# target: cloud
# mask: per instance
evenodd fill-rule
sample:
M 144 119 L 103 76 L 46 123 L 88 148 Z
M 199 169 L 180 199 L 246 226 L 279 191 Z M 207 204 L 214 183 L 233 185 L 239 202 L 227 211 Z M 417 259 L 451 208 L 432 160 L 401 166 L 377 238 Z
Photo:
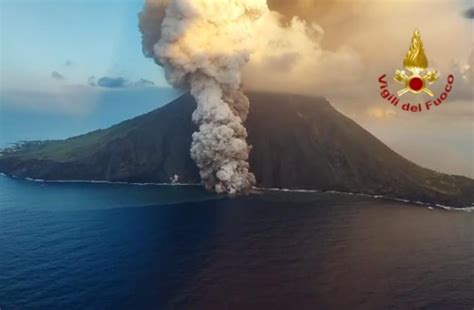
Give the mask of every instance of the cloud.
M 155 83 L 149 80 L 143 79 L 143 78 L 133 83 L 133 86 L 136 87 L 142 88 L 145 87 L 151 87 L 155 86 Z
M 129 79 L 122 77 L 112 77 L 106 76 L 98 78 L 98 79 L 94 76 L 90 76 L 87 82 L 89 86 L 105 88 L 113 89 L 134 88 L 143 88 L 154 87 L 155 83 L 149 80 L 142 78 L 136 81 L 130 81 Z
M 247 89 L 308 94 L 313 95 L 322 95 L 327 96 L 344 94 L 352 96 L 359 91 L 360 80 L 365 74 L 365 70 L 361 56 L 354 48 L 347 46 L 341 46 L 334 50 L 324 48 L 322 42 L 325 33 L 322 27 L 315 23 L 310 23 L 294 16 L 289 22 L 280 14 L 274 12 L 262 18 L 258 32 L 255 51 L 248 66 L 244 67 L 243 81 Z
M 104 88 L 123 88 L 128 86 L 129 84 L 128 80 L 122 77 L 109 77 L 105 76 L 97 80 L 97 85 Z
M 464 12 L 464 17 L 465 17 L 469 19 L 474 19 L 474 7 L 472 7 L 468 9 Z
M 391 82 L 395 69 L 403 69 L 403 59 L 408 49 L 414 28 L 420 29 L 428 58 L 432 67 L 440 72 L 442 78 L 434 87 L 438 94 L 443 87 L 448 74 L 453 73 L 457 77 L 456 90 L 452 98 L 473 101 L 472 84 L 472 57 L 468 56 L 473 44 L 471 23 L 460 17 L 463 7 L 455 1 L 440 1 L 435 7 L 425 10 L 426 1 L 418 0 L 408 2 L 382 2 L 361 0 L 341 1 L 296 0 L 291 2 L 283 0 L 268 0 L 271 9 L 276 10 L 284 16 L 274 14 L 266 19 L 274 19 L 262 23 L 262 31 L 256 52 L 251 58 L 249 65 L 245 67 L 243 81 L 247 89 L 300 93 L 325 96 L 346 114 L 357 113 L 361 115 L 370 108 L 378 97 L 376 78 L 383 74 L 387 74 Z M 456 40 L 450 40 L 454 31 L 457 35 Z M 303 18 L 294 18 L 295 15 Z
M 56 71 L 52 71 L 51 74 L 51 78 L 55 79 L 56 80 L 61 81 L 65 80 L 65 76 L 60 73 Z
M 66 63 L 65 61 L 64 66 L 69 67 L 71 67 L 74 63 L 70 60 L 66 60 Z

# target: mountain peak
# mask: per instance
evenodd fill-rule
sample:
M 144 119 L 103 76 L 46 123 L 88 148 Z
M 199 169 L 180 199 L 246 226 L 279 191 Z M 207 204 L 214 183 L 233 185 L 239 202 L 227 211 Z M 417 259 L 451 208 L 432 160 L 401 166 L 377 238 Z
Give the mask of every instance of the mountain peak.
M 277 188 L 331 190 L 369 194 L 463 207 L 469 207 L 474 199 L 474 181 L 464 177 L 451 176 L 423 168 L 400 156 L 356 123 L 340 113 L 324 98 L 287 94 L 248 92 L 249 97 L 252 103 L 250 113 L 245 125 L 249 133 L 248 142 L 253 146 L 250 156 L 251 171 L 256 175 L 258 187 Z M 199 172 L 190 157 L 191 136 L 197 129 L 190 119 L 196 105 L 192 96 L 186 94 L 163 107 L 112 127 L 62 141 L 54 141 L 23 148 L 0 157 L 0 171 L 12 175 L 49 180 L 100 180 L 130 182 L 168 183 L 175 175 L 179 176 L 179 181 L 185 183 L 199 183 Z

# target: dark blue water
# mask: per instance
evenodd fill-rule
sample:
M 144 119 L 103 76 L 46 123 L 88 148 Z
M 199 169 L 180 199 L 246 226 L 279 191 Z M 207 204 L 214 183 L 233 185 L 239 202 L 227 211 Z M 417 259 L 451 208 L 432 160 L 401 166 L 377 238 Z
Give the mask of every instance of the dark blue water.
M 236 199 L 224 199 L 207 194 L 194 187 L 173 187 L 90 184 L 43 184 L 0 178 L 0 306 L 1 310 L 18 309 L 472 309 L 474 305 L 474 213 L 439 210 L 366 198 L 332 194 L 271 193 Z

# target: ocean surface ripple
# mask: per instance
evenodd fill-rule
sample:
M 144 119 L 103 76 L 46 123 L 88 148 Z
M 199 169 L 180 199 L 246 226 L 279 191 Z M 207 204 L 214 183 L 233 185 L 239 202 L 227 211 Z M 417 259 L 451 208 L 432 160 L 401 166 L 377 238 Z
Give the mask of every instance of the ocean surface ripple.
M 0 306 L 1 310 L 20 309 L 396 309 L 472 309 L 474 305 L 474 213 L 454 212 L 397 202 L 333 193 L 289 192 L 266 192 L 248 197 L 231 199 L 206 194 L 199 187 L 139 186 L 112 184 L 35 183 L 0 177 Z

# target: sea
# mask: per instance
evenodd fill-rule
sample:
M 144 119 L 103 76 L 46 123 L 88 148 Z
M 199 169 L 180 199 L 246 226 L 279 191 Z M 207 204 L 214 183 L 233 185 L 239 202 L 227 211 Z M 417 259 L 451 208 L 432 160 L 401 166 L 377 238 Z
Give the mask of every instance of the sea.
M 445 209 L 348 194 L 259 190 L 246 197 L 224 197 L 207 193 L 198 186 L 131 185 L 123 184 L 33 182 L 0 176 L 0 309 L 224 309 L 474 309 L 474 212 Z

